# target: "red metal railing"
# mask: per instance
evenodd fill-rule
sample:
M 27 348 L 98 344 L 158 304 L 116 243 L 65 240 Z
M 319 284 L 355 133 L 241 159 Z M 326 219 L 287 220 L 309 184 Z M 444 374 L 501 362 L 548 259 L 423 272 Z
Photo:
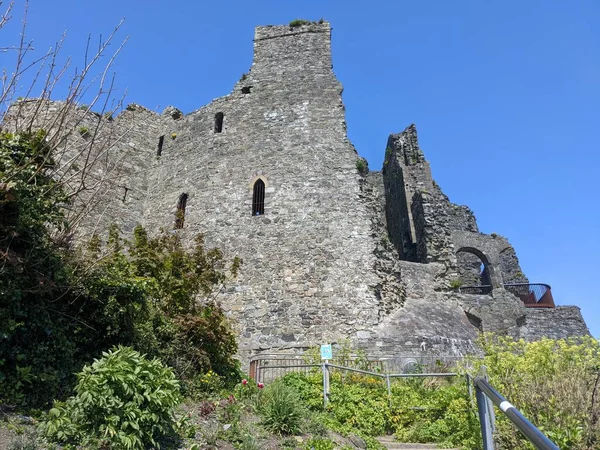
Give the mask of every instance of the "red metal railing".
M 509 292 L 520 298 L 526 307 L 531 308 L 555 308 L 550 286 L 546 284 L 536 283 L 532 284 L 528 283 L 511 283 L 504 284 L 504 288 Z M 465 294 L 488 295 L 492 294 L 492 286 L 488 285 L 480 285 L 476 286 L 461 286 L 459 290 Z
M 531 308 L 554 308 L 555 306 L 550 285 L 537 283 L 536 284 L 522 283 L 512 283 L 510 284 L 505 284 L 504 287 L 507 291 L 519 297 L 526 307 Z

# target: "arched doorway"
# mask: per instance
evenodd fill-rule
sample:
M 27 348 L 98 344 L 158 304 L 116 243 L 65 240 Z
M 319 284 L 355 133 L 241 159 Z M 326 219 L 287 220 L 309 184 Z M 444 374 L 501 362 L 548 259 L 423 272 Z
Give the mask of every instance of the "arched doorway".
M 468 247 L 462 247 L 457 252 L 457 265 L 461 293 L 478 294 L 491 294 L 493 286 L 492 279 L 492 269 L 486 256 L 479 249 Z

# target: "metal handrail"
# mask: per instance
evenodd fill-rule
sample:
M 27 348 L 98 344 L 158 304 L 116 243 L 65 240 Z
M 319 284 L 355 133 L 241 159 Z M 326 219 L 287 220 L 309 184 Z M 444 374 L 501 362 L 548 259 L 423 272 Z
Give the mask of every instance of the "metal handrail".
M 462 286 L 459 288 L 459 292 L 466 294 L 485 295 L 490 295 L 493 289 L 492 285 L 473 285 L 471 286 Z
M 538 308 L 540 307 L 553 308 L 555 305 L 552 296 L 550 285 L 542 283 L 508 283 L 503 285 L 507 291 L 520 298 L 527 307 L 534 307 Z
M 488 399 L 500 409 L 537 449 L 544 450 L 560 450 L 558 446 L 548 438 L 536 427 L 523 416 L 521 412 L 517 409 L 503 396 L 491 386 L 484 376 L 478 376 L 473 379 L 476 391 L 477 404 L 481 426 L 484 450 L 494 450 L 492 434 L 493 423 L 493 412 L 492 408 L 488 406 Z M 485 368 L 483 368 L 483 374 L 485 374 Z
M 430 377 L 453 377 L 458 376 L 458 373 L 451 372 L 443 373 L 412 373 L 408 374 L 390 373 L 382 373 L 342 366 L 329 363 L 327 360 L 320 364 L 306 364 L 284 365 L 269 365 L 256 367 L 256 375 L 260 376 L 261 371 L 273 369 L 290 368 L 310 368 L 321 367 L 323 372 L 323 394 L 324 406 L 326 407 L 329 400 L 330 391 L 329 390 L 329 369 L 331 368 L 353 372 L 380 378 L 385 380 L 387 389 L 388 401 L 391 405 L 391 399 L 392 395 L 391 388 L 391 378 Z
M 543 283 L 508 283 L 501 285 L 505 290 L 518 297 L 524 304 L 528 308 L 554 308 L 555 306 L 551 291 L 551 286 Z M 493 289 L 493 285 L 470 285 L 468 286 L 462 286 L 458 289 L 460 293 L 464 294 L 487 295 L 491 295 Z

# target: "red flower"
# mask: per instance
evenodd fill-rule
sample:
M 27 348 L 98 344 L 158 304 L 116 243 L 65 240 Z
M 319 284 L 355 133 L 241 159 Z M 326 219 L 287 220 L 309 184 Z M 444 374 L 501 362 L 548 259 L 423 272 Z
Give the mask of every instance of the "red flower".
M 247 385 L 247 380 L 245 379 L 243 379 L 241 383 L 243 384 L 241 385 Z
M 264 384 L 262 383 L 258 383 L 257 385 L 259 389 L 260 389 L 264 388 Z

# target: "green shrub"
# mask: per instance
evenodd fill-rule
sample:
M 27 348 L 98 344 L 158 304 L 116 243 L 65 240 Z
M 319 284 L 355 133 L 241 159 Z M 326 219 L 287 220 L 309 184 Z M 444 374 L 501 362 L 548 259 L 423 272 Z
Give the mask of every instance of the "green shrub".
M 303 417 L 305 413 L 296 390 L 280 381 L 277 381 L 266 388 L 263 392 L 258 411 L 262 418 L 262 423 L 265 429 L 276 434 L 293 434 L 300 431 Z
M 459 289 L 462 285 L 463 284 L 461 280 L 455 279 L 450 281 L 450 286 L 453 289 Z
M 307 20 L 299 19 L 294 19 L 296 20 L 292 20 L 289 24 L 289 26 L 293 28 L 302 26 L 303 25 L 311 24 L 312 22 Z
M 17 437 L 13 439 L 9 445 L 8 450 L 36 450 L 40 449 L 37 439 L 35 434 L 29 433 L 21 433 Z
M 63 207 L 73 201 L 68 188 L 52 175 L 56 168 L 44 132 L 16 135 L 0 132 L 0 180 L 12 180 L 0 185 L 0 313 L 0 395 L 3 403 L 24 408 L 49 407 L 53 399 L 64 400 L 71 393 L 76 381 L 75 375 L 87 362 L 99 357 L 102 350 L 118 345 L 130 346 L 152 357 L 157 357 L 174 369 L 187 393 L 193 395 L 217 388 L 218 383 L 231 384 L 239 381 L 239 364 L 235 359 L 237 344 L 224 312 L 217 305 L 205 306 L 197 301 L 199 297 L 210 298 L 214 290 L 236 274 L 241 262 L 236 257 L 229 266 L 219 250 L 205 248 L 201 235 L 197 235 L 192 246 L 184 245 L 180 236 L 164 232 L 149 237 L 142 227 L 137 228 L 131 241 L 122 238 L 116 227 L 110 228 L 105 246 L 99 236 L 94 234 L 85 248 L 73 249 L 64 244 L 72 232 Z M 217 375 L 209 386 L 201 376 L 211 370 Z
M 64 403 L 56 402 L 41 427 L 42 431 L 49 440 L 78 445 L 98 445 L 118 449 L 144 449 L 150 446 L 157 446 L 157 439 L 172 432 L 176 423 L 172 409 L 180 402 L 179 385 L 171 369 L 167 368 L 157 359 L 149 360 L 129 347 L 119 347 L 104 354 L 90 366 L 86 366 L 78 376 L 78 382 L 75 388 L 76 394 Z
M 356 168 L 361 175 L 366 175 L 368 172 L 369 171 L 367 161 L 362 158 L 361 158 L 356 161 Z
M 86 137 L 89 135 L 89 128 L 85 126 L 81 126 L 79 129 L 79 132 L 81 136 Z
M 487 335 L 481 339 L 486 354 L 483 360 L 475 362 L 475 367 L 486 365 L 491 384 L 514 405 L 535 425 L 561 448 L 576 450 L 600 448 L 600 407 L 596 398 L 600 389 L 600 343 L 589 336 L 576 339 L 556 340 L 545 339 L 533 342 L 515 341 L 510 338 Z M 525 439 L 503 414 L 497 413 L 497 439 L 499 446 L 518 450 L 531 448 Z
M 304 448 L 307 450 L 333 450 L 335 447 L 334 443 L 330 439 L 319 437 L 311 437 L 306 443 Z
M 466 387 L 463 379 L 445 380 L 428 380 L 420 379 L 398 380 L 392 382 L 392 400 L 390 405 L 385 384 L 381 379 L 357 374 L 343 374 L 334 371 L 330 377 L 330 400 L 326 412 L 319 415 L 317 419 L 328 428 L 345 435 L 352 433 L 359 434 L 367 443 L 369 448 L 381 448 L 373 437 L 393 432 L 404 441 L 441 443 L 447 446 L 464 446 L 468 448 L 476 448 L 479 443 L 479 431 L 474 413 L 470 411 Z M 322 375 L 316 371 L 307 375 L 296 373 L 286 375 L 283 380 L 287 384 L 296 388 L 304 404 L 314 411 L 323 410 L 322 389 Z

